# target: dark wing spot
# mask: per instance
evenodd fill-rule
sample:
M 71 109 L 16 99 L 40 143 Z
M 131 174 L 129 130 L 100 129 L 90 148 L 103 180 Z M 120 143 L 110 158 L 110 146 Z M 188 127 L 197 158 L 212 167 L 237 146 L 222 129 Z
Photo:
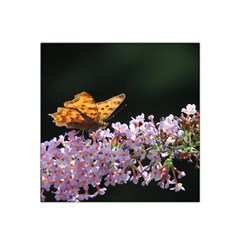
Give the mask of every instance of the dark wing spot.
M 110 106 L 108 105 L 104 106 L 108 108 Z
M 107 109 L 111 111 L 114 109 L 112 108 Z
M 107 115 L 109 113 L 104 112 L 106 113 L 103 113 L 103 115 Z
M 101 109 L 103 112 L 104 108 L 104 107 L 102 107 Z

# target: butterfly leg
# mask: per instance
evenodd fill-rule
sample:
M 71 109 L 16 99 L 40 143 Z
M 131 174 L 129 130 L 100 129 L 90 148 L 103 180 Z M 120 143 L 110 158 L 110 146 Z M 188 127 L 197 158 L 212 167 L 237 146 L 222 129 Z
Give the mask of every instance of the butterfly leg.
M 82 130 L 82 136 L 84 139 L 84 130 Z

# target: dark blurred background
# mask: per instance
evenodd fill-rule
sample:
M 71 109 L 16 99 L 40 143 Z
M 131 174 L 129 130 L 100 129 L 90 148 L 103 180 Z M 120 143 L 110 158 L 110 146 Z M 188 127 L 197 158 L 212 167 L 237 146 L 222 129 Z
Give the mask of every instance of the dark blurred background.
M 199 43 L 41 43 L 41 142 L 46 141 L 63 134 L 67 129 L 63 127 L 56 127 L 48 113 L 53 113 L 67 101 L 72 100 L 75 94 L 85 91 L 89 92 L 97 102 L 107 99 L 115 95 L 122 93 L 127 94 L 124 103 L 128 105 L 114 117 L 110 122 L 116 122 L 127 123 L 134 117 L 142 113 L 146 116 L 153 114 L 156 121 L 170 114 L 179 116 L 182 108 L 186 106 L 188 103 L 195 104 L 199 111 L 200 47 Z M 106 194 L 90 201 L 189 201 L 199 201 L 199 170 L 195 169 L 193 164 L 188 164 L 183 163 L 177 163 L 180 169 L 185 171 L 187 175 L 182 181 L 186 190 L 181 192 L 176 193 L 168 190 L 161 190 L 154 181 L 147 187 L 143 187 L 130 183 L 109 188 Z

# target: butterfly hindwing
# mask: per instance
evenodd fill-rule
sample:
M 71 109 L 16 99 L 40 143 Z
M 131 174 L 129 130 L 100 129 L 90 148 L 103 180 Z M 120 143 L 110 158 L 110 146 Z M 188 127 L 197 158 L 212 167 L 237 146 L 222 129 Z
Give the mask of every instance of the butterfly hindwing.
M 55 122 L 57 126 L 64 126 L 68 127 L 68 125 L 74 122 L 82 123 L 86 120 L 85 119 L 77 110 L 73 109 L 71 109 L 59 107 L 56 113 L 50 114 L 49 115 L 53 117 Z

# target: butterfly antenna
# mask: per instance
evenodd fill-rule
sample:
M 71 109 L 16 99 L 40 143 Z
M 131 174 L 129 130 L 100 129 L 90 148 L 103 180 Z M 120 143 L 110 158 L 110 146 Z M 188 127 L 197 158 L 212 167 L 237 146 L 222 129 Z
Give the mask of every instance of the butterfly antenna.
M 114 115 L 116 114 L 122 110 L 126 107 L 127 107 L 127 104 L 124 105 L 112 115 L 106 120 L 108 121 L 116 116 Z

